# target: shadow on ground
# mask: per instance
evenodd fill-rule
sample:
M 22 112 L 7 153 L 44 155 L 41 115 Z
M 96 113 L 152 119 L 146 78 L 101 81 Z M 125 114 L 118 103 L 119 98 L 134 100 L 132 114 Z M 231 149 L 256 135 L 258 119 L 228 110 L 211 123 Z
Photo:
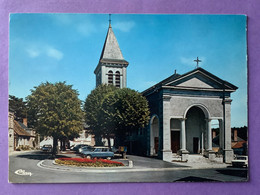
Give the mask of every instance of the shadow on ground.
M 188 177 L 182 178 L 178 180 L 173 181 L 175 182 L 220 182 L 217 180 L 210 179 L 199 177 L 190 176 Z
M 53 159 L 58 158 L 66 158 L 67 156 L 61 154 L 61 155 L 52 156 L 52 154 L 51 153 L 43 152 L 39 152 L 41 151 L 37 152 L 33 154 L 28 154 L 18 155 L 17 157 L 21 158 L 25 158 L 29 159 L 38 160 Z
M 246 169 L 232 169 L 234 170 L 230 169 L 218 169 L 220 170 L 215 170 L 218 172 L 225 175 L 235 176 L 240 177 L 247 178 L 248 174 L 248 170 Z

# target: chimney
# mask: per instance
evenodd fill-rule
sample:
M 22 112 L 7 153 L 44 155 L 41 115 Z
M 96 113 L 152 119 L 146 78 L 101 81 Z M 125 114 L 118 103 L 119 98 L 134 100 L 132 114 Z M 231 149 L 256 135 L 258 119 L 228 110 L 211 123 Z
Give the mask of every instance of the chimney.
M 27 128 L 27 118 L 23 118 L 23 123 Z
M 237 129 L 234 129 L 233 136 L 234 134 L 234 141 L 238 141 L 237 136 Z

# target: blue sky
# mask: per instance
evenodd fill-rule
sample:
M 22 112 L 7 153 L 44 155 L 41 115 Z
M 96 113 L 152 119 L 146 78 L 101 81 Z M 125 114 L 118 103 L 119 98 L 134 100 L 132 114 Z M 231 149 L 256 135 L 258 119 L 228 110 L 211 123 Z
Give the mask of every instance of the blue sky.
M 215 75 L 235 85 L 240 88 L 232 96 L 232 126 L 242 126 L 247 125 L 247 79 L 246 34 L 246 17 L 241 15 L 164 15 L 112 14 L 112 27 L 124 57 L 129 63 L 127 70 L 127 86 L 140 92 L 173 74 L 175 69 L 180 75 L 192 70 L 197 66 L 193 60 L 198 56 L 202 60 L 200 66 Z M 87 96 L 95 87 L 95 78 L 94 71 L 98 63 L 108 28 L 108 14 L 11 14 L 10 19 L 9 85 L 9 94 L 24 98 L 30 94 L 30 89 L 46 81 L 52 82 L 65 81 L 79 91 L 81 101 L 85 100 Z

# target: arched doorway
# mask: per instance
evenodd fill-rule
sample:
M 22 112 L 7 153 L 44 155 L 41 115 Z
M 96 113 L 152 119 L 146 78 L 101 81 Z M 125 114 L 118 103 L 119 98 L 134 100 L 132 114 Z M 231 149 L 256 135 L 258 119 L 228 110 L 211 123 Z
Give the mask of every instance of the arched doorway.
M 172 153 L 177 153 L 179 151 L 180 147 L 180 135 L 181 127 L 181 123 L 179 119 L 171 119 L 170 122 L 171 138 L 171 147 Z
M 159 143 L 159 120 L 157 116 L 153 116 L 150 123 L 150 154 L 151 156 L 155 156 L 158 155 Z
M 190 154 L 196 154 L 203 153 L 205 149 L 206 149 L 208 144 L 207 141 L 207 123 L 206 119 L 208 119 L 208 113 L 206 109 L 202 107 L 198 106 L 194 106 L 190 108 L 189 108 L 186 114 L 186 120 L 185 124 L 186 128 L 186 148 Z

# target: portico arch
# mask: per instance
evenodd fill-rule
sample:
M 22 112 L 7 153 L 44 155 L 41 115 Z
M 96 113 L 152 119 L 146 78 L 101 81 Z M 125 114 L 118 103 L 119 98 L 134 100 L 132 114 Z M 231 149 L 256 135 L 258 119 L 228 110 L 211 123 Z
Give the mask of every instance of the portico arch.
M 155 115 L 151 117 L 150 124 L 150 154 L 151 156 L 155 156 L 158 155 L 159 143 L 159 119 L 157 115 Z
M 186 131 L 186 148 L 189 153 L 197 154 L 199 153 L 204 154 L 205 151 L 212 151 L 212 140 L 211 121 L 210 114 L 208 110 L 205 106 L 200 104 L 201 105 L 195 105 L 191 106 L 185 111 L 185 115 L 184 115 L 186 119 L 185 123 Z
M 210 113 L 208 109 L 205 105 L 201 104 L 192 104 L 194 105 L 190 105 L 185 111 L 183 115 L 185 119 L 186 117 L 187 119 L 187 112 L 191 109 L 189 108 L 196 107 L 200 108 L 203 112 L 206 118 L 209 119 L 210 117 Z

